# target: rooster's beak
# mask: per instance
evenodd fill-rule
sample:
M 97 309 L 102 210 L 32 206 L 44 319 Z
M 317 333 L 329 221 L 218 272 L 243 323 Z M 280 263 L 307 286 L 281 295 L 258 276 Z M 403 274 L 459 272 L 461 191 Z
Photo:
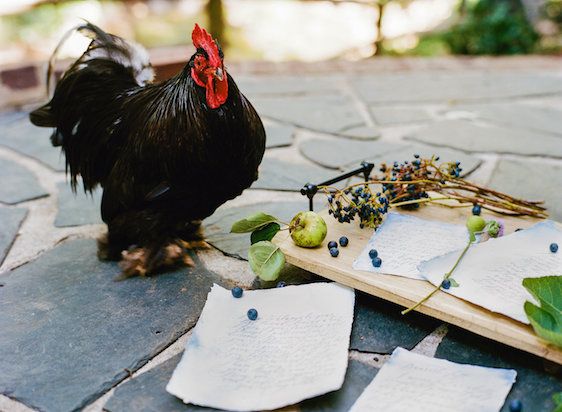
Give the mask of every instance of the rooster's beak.
M 219 81 L 222 81 L 223 79 L 223 72 L 222 68 L 218 67 L 215 72 L 214 75 Z

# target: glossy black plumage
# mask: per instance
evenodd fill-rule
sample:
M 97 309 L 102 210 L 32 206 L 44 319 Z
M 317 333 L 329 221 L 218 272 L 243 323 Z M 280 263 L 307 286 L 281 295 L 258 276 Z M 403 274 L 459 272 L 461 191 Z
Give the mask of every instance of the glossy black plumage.
M 263 156 L 265 145 L 265 132 L 260 118 L 250 103 L 239 91 L 233 79 L 228 75 L 228 97 L 225 103 L 215 110 L 207 107 L 204 87 L 197 86 L 189 73 L 195 54 L 178 75 L 159 84 L 139 84 L 138 73 L 146 67 L 131 62 L 133 58 L 124 41 L 114 36 L 108 35 L 93 25 L 87 24 L 80 28 L 93 38 L 91 46 L 60 79 L 50 102 L 31 113 L 30 118 L 35 125 L 55 128 L 52 140 L 61 145 L 74 189 L 80 176 L 85 190 L 91 191 L 98 185 L 103 186 L 102 217 L 108 226 L 108 258 L 119 258 L 121 251 L 133 245 L 149 248 L 153 253 L 175 238 L 189 239 L 197 231 L 198 221 L 212 214 L 218 206 L 242 193 L 257 177 L 257 170 Z

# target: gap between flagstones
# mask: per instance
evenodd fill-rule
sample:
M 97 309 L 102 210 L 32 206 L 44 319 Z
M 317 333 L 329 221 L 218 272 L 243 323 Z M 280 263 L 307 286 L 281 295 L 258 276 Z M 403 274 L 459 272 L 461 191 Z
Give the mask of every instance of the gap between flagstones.
M 442 324 L 421 340 L 411 351 L 429 357 L 434 357 L 435 354 L 439 345 L 448 332 L 448 328 L 447 324 Z M 349 350 L 349 359 L 356 360 L 377 368 L 381 368 L 391 355 L 392 354 L 383 354 L 353 350 Z

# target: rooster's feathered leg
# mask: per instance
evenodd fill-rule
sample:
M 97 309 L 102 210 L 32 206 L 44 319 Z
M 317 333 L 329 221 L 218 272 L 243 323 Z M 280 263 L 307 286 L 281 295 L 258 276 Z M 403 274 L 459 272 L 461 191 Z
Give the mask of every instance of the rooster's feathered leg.
M 159 210 L 146 209 L 135 211 L 130 211 L 117 216 L 108 223 L 108 235 L 98 241 L 98 256 L 103 259 L 110 260 L 120 260 L 120 266 L 124 277 L 153 275 L 175 267 L 192 266 L 193 262 L 188 252 L 189 250 L 209 248 L 204 241 L 200 221 L 187 221 L 176 214 Z

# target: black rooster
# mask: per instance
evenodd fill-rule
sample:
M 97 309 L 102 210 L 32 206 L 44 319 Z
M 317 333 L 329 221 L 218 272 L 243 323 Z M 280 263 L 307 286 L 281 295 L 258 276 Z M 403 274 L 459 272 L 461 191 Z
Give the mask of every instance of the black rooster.
M 173 78 L 158 84 L 152 84 L 153 72 L 144 49 L 108 33 L 88 22 L 76 29 L 92 39 L 88 49 L 62 76 L 50 101 L 30 114 L 30 121 L 38 126 L 55 128 L 51 139 L 54 146 L 62 146 L 72 187 L 76 190 L 78 175 L 82 180 L 85 191 L 91 191 L 99 185 L 103 187 L 101 215 L 108 228 L 107 236 L 98 241 L 98 256 L 103 259 L 119 260 L 124 276 L 153 274 L 175 265 L 192 263 L 185 249 L 204 246 L 199 221 L 212 214 L 224 202 L 239 195 L 255 181 L 265 146 L 265 132 L 259 116 L 225 70 L 221 48 L 205 30 L 196 25 L 191 35 L 196 51 L 182 71 Z

